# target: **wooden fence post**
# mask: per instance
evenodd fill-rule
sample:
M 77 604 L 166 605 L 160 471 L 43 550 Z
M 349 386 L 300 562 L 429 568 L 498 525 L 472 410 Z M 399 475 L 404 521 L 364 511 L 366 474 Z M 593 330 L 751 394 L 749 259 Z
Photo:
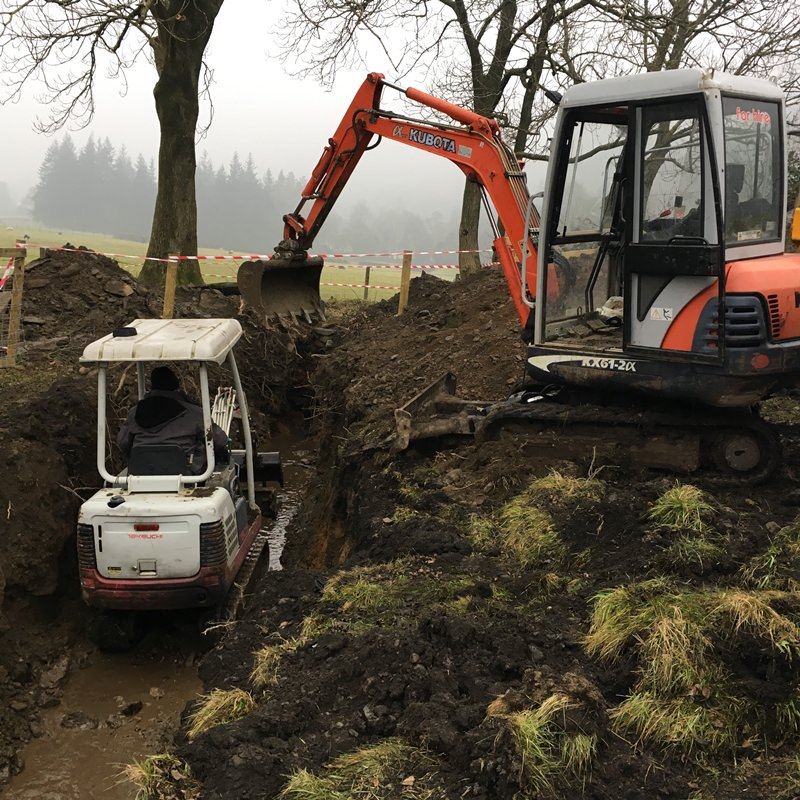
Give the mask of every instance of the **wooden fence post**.
M 370 280 L 371 266 L 367 265 L 365 269 L 365 278 L 364 283 L 365 283 L 363 295 L 363 300 L 368 300 Z
M 21 330 L 22 307 L 27 249 L 22 247 L 6 251 L 6 257 L 14 259 L 14 267 L 11 298 L 9 310 L 6 357 L 3 365 L 14 366 L 16 359 L 16 354 L 19 343 Z M 16 245 L 25 245 L 24 240 L 17 240 Z
M 403 254 L 403 258 L 401 276 L 401 281 L 397 316 L 399 316 L 403 314 L 408 303 L 411 274 L 411 264 L 413 255 L 411 250 L 405 250 Z
M 179 262 L 170 260 L 166 267 L 164 294 L 164 301 L 162 319 L 172 319 L 174 315 L 175 297 L 176 292 Z

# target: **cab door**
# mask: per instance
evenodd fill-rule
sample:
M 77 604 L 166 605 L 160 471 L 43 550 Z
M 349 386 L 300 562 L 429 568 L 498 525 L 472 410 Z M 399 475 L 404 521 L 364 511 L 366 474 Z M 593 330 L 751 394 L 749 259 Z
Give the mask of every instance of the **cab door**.
M 632 148 L 634 189 L 626 200 L 630 242 L 624 252 L 624 349 L 658 351 L 663 355 L 713 360 L 722 359 L 722 332 L 718 332 L 718 347 L 710 354 L 692 354 L 692 334 L 685 338 L 685 350 L 665 349 L 662 343 L 673 325 L 697 326 L 694 299 L 716 286 L 720 304 L 723 298 L 724 263 L 720 225 L 720 199 L 717 165 L 705 110 L 704 99 L 702 95 L 681 100 L 643 105 L 633 108 L 637 144 Z

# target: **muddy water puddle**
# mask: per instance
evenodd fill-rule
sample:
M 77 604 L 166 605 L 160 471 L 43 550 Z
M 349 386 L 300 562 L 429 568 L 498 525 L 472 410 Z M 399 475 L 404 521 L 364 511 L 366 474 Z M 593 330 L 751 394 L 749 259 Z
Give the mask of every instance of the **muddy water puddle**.
M 131 785 L 120 781 L 119 774 L 123 766 L 134 759 L 163 750 L 163 742 L 177 726 L 182 709 L 201 691 L 193 657 L 131 660 L 131 654 L 104 654 L 92 653 L 91 664 L 70 674 L 60 705 L 42 712 L 43 735 L 24 748 L 24 771 L 12 778 L 4 796 L 10 800 L 130 800 L 136 794 Z
M 269 553 L 269 571 L 282 570 L 281 557 L 285 546 L 287 531 L 298 511 L 303 495 L 305 487 L 309 481 L 313 465 L 304 458 L 308 455 L 303 451 L 299 451 L 283 463 L 284 476 L 286 487 L 281 493 L 280 504 L 275 520 L 269 523 L 268 543 Z
M 279 505 L 276 518 L 268 523 L 269 531 L 267 539 L 269 551 L 269 563 L 268 567 L 270 571 L 283 569 L 280 560 L 285 546 L 287 531 L 298 510 L 306 488 L 313 474 L 314 464 L 314 455 L 306 449 L 307 443 L 298 433 L 302 428 L 302 423 L 295 420 L 292 427 L 275 433 L 269 440 L 269 447 L 281 453 L 284 478 L 284 487 L 280 494 Z

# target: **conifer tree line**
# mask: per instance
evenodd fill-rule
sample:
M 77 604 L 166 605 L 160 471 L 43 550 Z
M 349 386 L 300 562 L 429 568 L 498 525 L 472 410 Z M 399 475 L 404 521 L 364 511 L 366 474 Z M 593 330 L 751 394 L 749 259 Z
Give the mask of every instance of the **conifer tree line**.
M 105 233 L 120 238 L 148 241 L 156 194 L 155 164 L 140 154 L 134 158 L 123 145 L 116 148 L 108 138 L 96 139 L 91 136 L 80 150 L 69 135 L 50 145 L 39 170 L 39 180 L 32 194 L 33 219 L 49 228 Z M 244 161 L 235 152 L 228 166 L 216 165 L 205 153 L 197 165 L 198 238 L 200 246 L 268 253 L 283 235 L 282 215 L 296 208 L 304 182 L 291 172 L 260 172 L 251 155 Z M 349 207 L 337 207 L 315 244 L 315 250 L 354 250 L 449 249 L 457 239 L 457 204 L 451 210 L 424 215 L 401 209 L 375 208 L 363 201 Z

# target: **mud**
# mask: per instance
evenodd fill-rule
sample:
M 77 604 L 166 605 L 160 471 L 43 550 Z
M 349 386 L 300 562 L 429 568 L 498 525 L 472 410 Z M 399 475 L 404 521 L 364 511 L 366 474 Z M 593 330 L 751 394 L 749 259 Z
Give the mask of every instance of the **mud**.
M 772 533 L 796 519 L 800 488 L 791 469 L 755 492 L 710 488 L 715 498 L 714 532 L 726 542 L 723 556 L 705 563 L 679 566 L 670 555 L 671 539 L 648 524 L 647 508 L 675 479 L 622 464 L 603 467 L 604 495 L 595 501 L 564 506 L 556 496 L 544 501 L 565 548 L 524 565 L 505 556 L 499 544 L 475 539 L 475 518 L 489 518 L 537 477 L 557 468 L 565 475 L 586 475 L 594 466 L 554 440 L 543 453 L 532 438 L 511 430 L 479 448 L 464 442 L 445 442 L 394 453 L 378 446 L 392 430 L 392 410 L 448 369 L 458 375 L 461 395 L 490 399 L 504 396 L 522 376 L 523 357 L 513 310 L 500 275 L 489 271 L 449 285 L 428 276 L 413 280 L 408 315 L 396 317 L 396 299 L 371 306 L 333 306 L 330 326 L 336 330 L 271 331 L 245 319 L 249 389 L 262 439 L 289 437 L 284 446 L 290 492 L 273 544 L 286 532 L 284 570 L 270 570 L 264 558 L 245 597 L 244 614 L 197 666 L 203 690 L 238 687 L 252 692 L 253 653 L 267 644 L 297 640 L 281 657 L 276 685 L 256 695 L 254 711 L 187 741 L 183 726 L 162 740 L 157 705 L 143 706 L 124 730 L 132 752 L 170 750 L 186 760 L 203 787 L 204 799 L 270 800 L 279 796 L 294 769 L 320 774 L 333 757 L 395 736 L 426 749 L 436 761 L 437 798 L 499 800 L 522 796 L 525 765 L 510 736 L 506 716 L 557 694 L 570 699 L 563 729 L 596 737 L 598 749 L 591 774 L 580 784 L 561 787 L 557 796 L 636 800 L 662 799 L 788 797 L 797 737 L 742 737 L 735 754 L 697 760 L 639 745 L 612 729 L 608 714 L 632 688 L 637 664 L 633 655 L 610 668 L 587 655 L 584 645 L 595 595 L 603 590 L 661 575 L 694 590 L 740 586 L 740 568 L 769 545 Z M 23 765 L 9 755 L 18 742 L 50 732 L 60 708 L 39 719 L 42 708 L 62 702 L 71 722 L 86 723 L 78 711 L 107 721 L 107 699 L 87 710 L 88 682 L 74 702 L 60 699 L 83 677 L 74 654 L 81 620 L 72 565 L 49 554 L 40 564 L 43 576 L 56 566 L 55 593 L 38 598 L 14 568 L 4 606 L 15 627 L 2 633 L 0 694 L 17 704 L 3 707 L 1 748 L 12 774 Z M 91 476 L 91 458 L 80 432 L 80 416 L 91 403 L 91 379 L 53 349 L 28 354 L 47 376 L 33 392 L 8 387 L 0 422 L 19 442 L 39 445 L 53 475 L 67 475 L 69 500 Z M 797 665 L 784 659 L 767 659 L 755 643 L 743 640 L 723 653 L 733 689 L 753 708 L 772 710 L 800 687 Z M 342 569 L 390 591 L 359 617 L 357 605 L 332 599 Z M 278 420 L 289 412 L 309 408 L 314 437 L 298 445 Z M 97 730 L 77 731 L 80 756 L 110 745 Z M 195 691 L 179 659 L 172 663 L 176 697 Z M 33 750 L 20 779 L 35 781 L 50 769 Z M 118 375 L 117 406 L 128 404 L 133 382 Z M 381 798 L 415 795 L 398 785 Z M 153 300 L 135 290 L 119 299 Z M 88 329 L 68 343 L 76 351 Z
M 283 572 L 261 576 L 244 617 L 199 665 L 204 688 L 252 688 L 249 678 L 254 652 L 266 644 L 301 637 L 281 658 L 277 686 L 257 696 L 257 708 L 239 721 L 213 728 L 190 743 L 179 736 L 177 751 L 204 785 L 203 798 L 277 798 L 294 769 L 321 774 L 332 758 L 397 735 L 437 757 L 438 797 L 495 800 L 532 795 L 522 782 L 524 766 L 502 715 L 534 706 L 555 693 L 570 698 L 566 729 L 598 737 L 598 751 L 590 777 L 553 795 L 609 799 L 786 797 L 796 744 L 791 738 L 743 740 L 736 757 L 683 758 L 680 754 L 641 746 L 611 729 L 608 713 L 631 690 L 636 662 L 629 659 L 609 668 L 587 655 L 584 645 L 595 595 L 606 589 L 664 574 L 694 589 L 739 586 L 739 568 L 768 545 L 771 532 L 794 521 L 797 513 L 797 482 L 789 469 L 774 484 L 752 492 L 708 486 L 718 504 L 713 525 L 725 542 L 725 554 L 705 564 L 678 565 L 670 555 L 671 538 L 653 529 L 646 516 L 649 505 L 676 480 L 624 464 L 605 467 L 599 475 L 606 487 L 602 500 L 564 508 L 554 499 L 547 505 L 566 548 L 565 561 L 548 556 L 527 567 L 509 560 L 490 542 L 477 547 L 470 531 L 475 515 L 488 518 L 536 478 L 555 468 L 567 475 L 585 475 L 592 463 L 575 460 L 556 444 L 543 456 L 530 438 L 512 431 L 479 448 L 467 443 L 445 443 L 396 454 L 374 447 L 392 429 L 391 411 L 447 369 L 457 373 L 466 396 L 502 397 L 521 375 L 521 349 L 504 287 L 496 274 L 486 273 L 447 286 L 427 277 L 412 282 L 410 316 L 397 319 L 394 300 L 339 315 L 336 345 L 313 376 L 319 453 L 309 490 L 289 535 Z M 764 710 L 791 696 L 800 679 L 795 666 L 768 664 L 752 653 L 753 643 L 742 642 L 725 655 L 737 696 Z M 323 591 L 340 569 L 366 568 L 377 584 L 405 579 L 403 595 L 379 606 L 370 619 L 359 621 L 348 606 L 334 604 Z M 450 585 L 457 588 L 451 603 L 430 599 Z M 311 617 L 318 633 L 303 637 Z M 489 713 L 498 703 L 504 714 Z
M 196 696 L 200 688 L 194 663 L 194 653 L 182 638 L 174 636 L 155 644 L 155 652 L 113 655 L 96 652 L 88 654 L 69 678 L 60 705 L 42 712 L 38 730 L 42 734 L 22 752 L 23 771 L 11 779 L 3 796 L 13 800 L 131 800 L 131 786 L 121 780 L 120 772 L 124 766 L 153 752 L 159 752 L 166 746 L 186 704 Z M 188 644 L 203 645 L 200 641 L 192 642 L 190 634 Z

